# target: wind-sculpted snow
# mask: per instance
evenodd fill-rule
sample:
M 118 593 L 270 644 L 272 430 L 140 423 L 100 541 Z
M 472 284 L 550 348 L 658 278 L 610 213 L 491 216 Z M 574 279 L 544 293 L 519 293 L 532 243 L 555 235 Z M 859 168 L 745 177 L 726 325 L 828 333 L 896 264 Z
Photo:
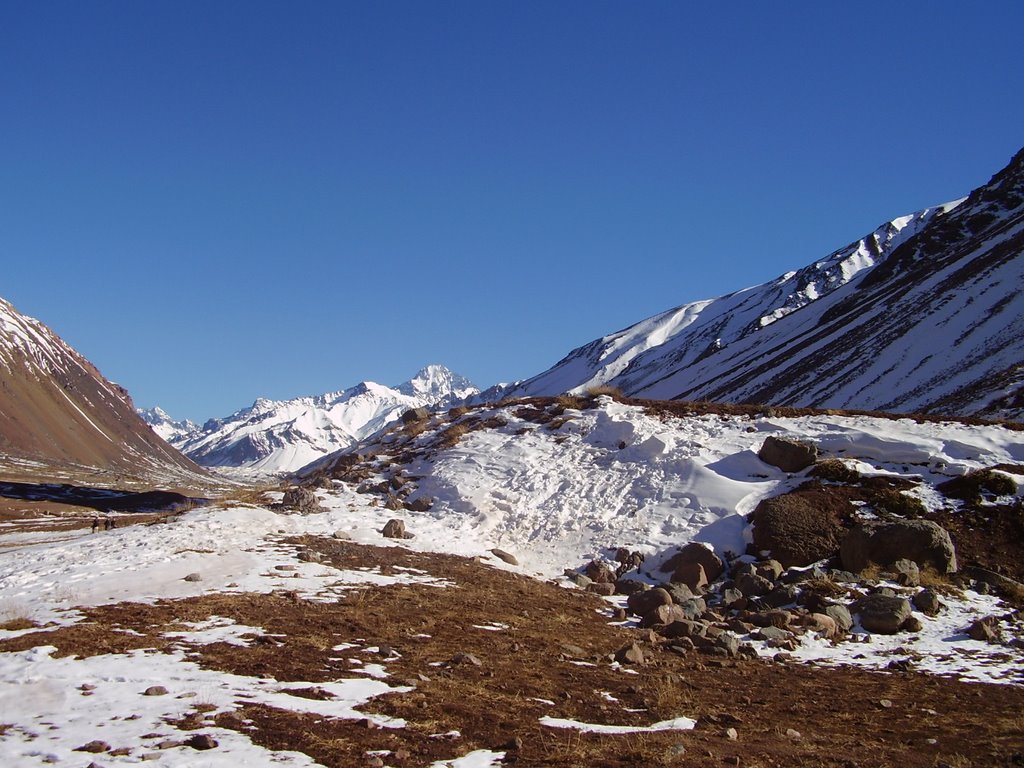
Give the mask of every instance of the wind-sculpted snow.
M 517 386 L 510 393 L 537 395 L 584 391 L 598 385 L 611 385 L 634 397 L 766 403 L 812 407 L 929 412 L 1019 418 L 1024 411 L 1020 393 L 1024 379 L 1024 257 L 1024 156 L 1021 152 L 1007 168 L 967 198 L 895 220 L 823 260 L 771 282 L 711 300 L 686 304 L 576 349 L 553 368 Z
M 479 391 L 469 381 L 438 364 L 423 369 L 411 380 L 393 388 L 367 381 L 343 391 L 283 401 L 259 399 L 251 406 L 223 419 L 211 419 L 201 429 L 173 440 L 174 444 L 200 464 L 219 467 L 243 467 L 249 470 L 276 473 L 291 471 L 376 432 L 398 419 L 407 410 L 422 407 L 439 408 L 446 407 Z

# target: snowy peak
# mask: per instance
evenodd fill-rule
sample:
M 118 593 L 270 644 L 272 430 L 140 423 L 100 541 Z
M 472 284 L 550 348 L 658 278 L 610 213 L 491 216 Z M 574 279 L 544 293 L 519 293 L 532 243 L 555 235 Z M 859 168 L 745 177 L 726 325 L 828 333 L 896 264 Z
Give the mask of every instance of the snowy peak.
M 420 407 L 443 408 L 478 391 L 471 382 L 440 365 L 432 365 L 425 368 L 409 381 L 394 389 L 368 380 L 341 391 L 281 401 L 259 399 L 250 407 L 223 418 L 209 420 L 202 429 L 175 439 L 174 444 L 199 463 L 207 466 L 241 467 L 268 473 L 291 471 L 375 433 L 397 419 L 407 410 Z
M 425 398 L 433 403 L 462 400 L 480 391 L 470 380 L 451 371 L 442 365 L 432 364 L 423 368 L 410 380 L 394 388 L 405 396 Z
M 1024 300 L 1019 289 L 1024 280 L 1024 151 L 988 183 L 964 199 L 894 219 L 863 238 L 811 264 L 769 282 L 714 299 L 685 304 L 576 349 L 549 370 L 517 386 L 512 394 L 546 395 L 610 385 L 632 396 L 659 399 L 703 399 L 833 408 L 917 411 L 1018 418 L 1023 414 Z
M 138 413 L 142 418 L 153 430 L 156 434 L 169 443 L 184 439 L 199 431 L 199 426 L 190 420 L 175 420 L 159 407 L 154 407 L 147 409 L 139 409 Z

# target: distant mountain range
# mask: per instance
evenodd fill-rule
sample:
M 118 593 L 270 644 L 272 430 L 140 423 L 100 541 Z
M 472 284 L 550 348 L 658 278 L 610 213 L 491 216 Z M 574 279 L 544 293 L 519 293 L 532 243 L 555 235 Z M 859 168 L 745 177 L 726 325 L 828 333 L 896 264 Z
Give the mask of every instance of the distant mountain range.
M 0 459 L 22 459 L 37 463 L 48 470 L 56 468 L 98 469 L 172 484 L 181 478 L 191 485 L 202 470 L 150 430 L 136 412 L 128 392 L 104 378 L 96 368 L 41 322 L 21 314 L 9 303 L 0 298 Z
M 165 442 L 161 436 L 199 463 L 210 467 L 246 467 L 267 472 L 291 471 L 373 434 L 412 408 L 446 408 L 464 401 L 492 401 L 511 396 L 551 395 L 609 385 L 632 397 L 982 416 L 1022 420 L 1024 410 L 1024 149 L 1003 170 L 964 199 L 894 219 L 863 238 L 803 268 L 769 282 L 717 298 L 685 304 L 577 348 L 549 370 L 524 381 L 479 392 L 472 383 L 439 365 L 431 365 L 397 388 L 366 382 L 342 391 L 284 401 L 258 400 L 250 407 L 203 425 L 175 421 L 158 408 L 137 414 L 128 395 L 40 322 L 26 317 L 0 298 L 0 457 L 122 470 L 191 473 L 201 470 Z
M 443 408 L 464 400 L 479 391 L 470 381 L 440 365 L 428 365 L 410 380 L 393 388 L 367 381 L 342 391 L 282 401 L 259 399 L 250 406 L 224 418 L 208 420 L 201 428 L 190 422 L 174 421 L 158 408 L 144 412 L 146 418 L 156 431 L 198 463 L 212 467 L 243 467 L 269 473 L 290 471 L 375 433 L 412 408 Z
M 608 385 L 634 397 L 984 416 L 1020 420 L 1024 409 L 1024 149 L 999 173 L 964 199 L 889 221 L 867 236 L 806 267 L 757 286 L 714 299 L 687 303 L 577 348 L 549 370 L 523 382 L 483 395 L 550 395 Z

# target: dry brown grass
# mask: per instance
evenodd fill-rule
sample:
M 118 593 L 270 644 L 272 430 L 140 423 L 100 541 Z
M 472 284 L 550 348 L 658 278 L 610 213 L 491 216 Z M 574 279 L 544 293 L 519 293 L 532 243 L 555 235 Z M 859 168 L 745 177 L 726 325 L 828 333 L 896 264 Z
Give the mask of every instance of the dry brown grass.
M 483 748 L 509 752 L 506 763 L 557 768 L 722 764 L 725 758 L 740 756 L 742 765 L 848 768 L 850 755 L 871 755 L 857 765 L 928 768 L 942 755 L 971 754 L 991 766 L 1010 765 L 1024 745 L 1019 728 L 1024 689 L 1011 686 L 984 686 L 908 673 L 890 674 L 677 655 L 648 633 L 609 626 L 607 603 L 584 593 L 566 590 L 454 556 L 415 553 L 400 547 L 374 547 L 304 536 L 292 541 L 297 549 L 314 549 L 336 566 L 399 573 L 411 567 L 456 583 L 450 588 L 416 585 L 365 588 L 333 603 L 312 603 L 288 594 L 211 595 L 150 605 L 125 604 L 86 609 L 84 624 L 1 642 L 0 653 L 37 644 L 57 645 L 57 655 L 91 655 L 143 647 L 167 651 L 171 642 L 162 634 L 172 627 L 221 615 L 264 630 L 247 648 L 221 643 L 190 647 L 195 661 L 207 669 L 309 684 L 308 696 L 320 696 L 319 685 L 355 674 L 348 657 L 378 660 L 357 649 L 338 655 L 333 646 L 360 638 L 362 647 L 389 645 L 401 655 L 384 662 L 395 684 L 411 683 L 415 690 L 379 697 L 363 708 L 365 712 L 405 718 L 406 729 L 374 729 L 350 720 L 334 720 L 255 705 L 215 717 L 217 725 L 244 732 L 268 748 L 300 751 L 326 766 L 361 766 L 369 750 L 390 750 L 389 766 L 423 766 Z M 700 718 L 698 730 L 609 736 L 543 727 L 538 720 L 546 715 L 594 723 L 642 725 L 679 716 Z M 629 675 L 608 663 L 609 654 L 634 639 L 641 644 L 649 661 Z M 177 725 L 192 730 L 206 723 L 201 705 Z M 581 667 L 563 653 L 565 643 L 581 646 L 588 665 Z M 730 724 L 740 732 L 740 741 L 729 741 L 720 734 Z M 453 662 L 458 653 L 473 654 L 482 664 Z M 453 729 L 463 734 L 456 742 L 435 737 Z M 799 743 L 784 736 L 787 727 L 805 734 Z M 508 627 L 497 632 L 475 628 L 497 623 Z M 895 703 L 890 710 L 877 706 L 882 697 Z M 523 744 L 518 750 L 506 747 L 517 736 Z

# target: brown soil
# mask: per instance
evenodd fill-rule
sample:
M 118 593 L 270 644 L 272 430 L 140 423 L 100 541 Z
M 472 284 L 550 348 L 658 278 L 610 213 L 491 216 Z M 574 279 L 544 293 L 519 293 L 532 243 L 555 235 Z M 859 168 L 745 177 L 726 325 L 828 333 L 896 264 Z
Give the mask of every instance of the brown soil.
M 610 625 L 609 605 L 598 598 L 489 567 L 469 559 L 305 537 L 293 541 L 297 548 L 314 550 L 335 566 L 398 573 L 412 569 L 446 580 L 450 586 L 406 585 L 354 589 L 338 602 L 311 602 L 289 593 L 266 595 L 217 595 L 153 605 L 125 604 L 88 609 L 81 625 L 0 642 L 0 653 L 44 644 L 57 646 L 59 654 L 91 655 L 140 648 L 168 649 L 175 641 L 162 635 L 182 622 L 223 616 L 264 629 L 246 648 L 220 643 L 189 648 L 205 668 L 309 684 L 306 696 L 325 696 L 318 684 L 356 674 L 354 659 L 385 664 L 394 685 L 409 684 L 415 689 L 375 699 L 363 711 L 406 719 L 405 729 L 375 728 L 368 721 L 332 720 L 254 705 L 214 717 L 217 725 L 247 732 L 259 745 L 304 752 L 326 766 L 367 766 L 369 750 L 391 750 L 388 765 L 422 766 L 480 748 L 507 750 L 506 763 L 535 766 L 741 765 L 746 766 L 991 766 L 1024 765 L 1024 688 L 960 682 L 911 672 L 871 672 L 850 668 L 822 668 L 785 662 L 719 660 L 698 654 L 678 655 L 650 633 Z M 608 736 L 544 727 L 538 721 L 544 716 L 607 724 L 642 725 L 682 716 L 700 719 L 697 730 Z M 609 655 L 634 640 L 640 644 L 648 661 L 627 671 L 610 664 Z M 210 715 L 198 711 L 177 725 L 192 730 L 211 724 Z M 360 647 L 336 653 L 333 646 L 353 642 Z M 726 728 L 736 728 L 737 741 L 724 736 Z M 440 736 L 455 730 L 462 734 L 457 740 Z

